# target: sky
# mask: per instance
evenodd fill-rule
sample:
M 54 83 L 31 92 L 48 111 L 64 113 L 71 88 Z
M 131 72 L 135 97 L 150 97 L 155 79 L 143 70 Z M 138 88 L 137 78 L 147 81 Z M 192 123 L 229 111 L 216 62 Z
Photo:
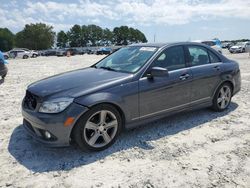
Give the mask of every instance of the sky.
M 222 40 L 230 40 L 246 38 L 250 39 L 250 0 L 0 0 L 0 27 L 6 27 L 15 33 L 23 29 L 26 24 L 42 22 L 53 26 L 56 32 L 62 30 L 67 31 L 75 24 L 84 25 L 95 24 L 105 28 L 113 29 L 115 27 L 125 25 L 139 29 L 144 33 L 149 42 L 169 42 L 178 41 L 201 40 L 208 40 L 216 37 Z

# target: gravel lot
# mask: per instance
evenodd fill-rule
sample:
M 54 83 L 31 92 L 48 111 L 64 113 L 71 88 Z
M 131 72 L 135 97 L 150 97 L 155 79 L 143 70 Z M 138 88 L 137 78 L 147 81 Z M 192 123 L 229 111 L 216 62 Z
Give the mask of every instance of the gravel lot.
M 247 54 L 229 54 L 225 52 L 228 57 L 237 60 L 240 64 L 242 76 L 242 90 L 233 98 L 231 106 L 226 112 L 216 113 L 206 109 L 180 114 L 157 121 L 123 133 L 112 147 L 102 152 L 96 153 L 85 153 L 74 147 L 62 148 L 48 148 L 35 142 L 26 133 L 22 126 L 22 119 L 20 105 L 27 86 L 32 82 L 59 73 L 87 66 L 98 60 L 104 56 L 87 55 L 68 57 L 39 57 L 35 59 L 21 60 L 9 60 L 9 73 L 4 82 L 0 79 L 0 104 L 1 108 L 0 119 L 0 187 L 107 187 L 145 187 L 149 188 L 156 187 L 250 187 L 250 65 L 250 59 Z

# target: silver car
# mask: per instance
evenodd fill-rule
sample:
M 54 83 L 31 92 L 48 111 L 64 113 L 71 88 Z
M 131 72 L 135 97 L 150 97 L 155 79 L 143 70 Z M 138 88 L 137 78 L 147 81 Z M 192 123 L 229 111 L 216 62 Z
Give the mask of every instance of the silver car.
M 230 53 L 240 53 L 249 52 L 250 50 L 250 42 L 238 42 L 237 44 L 233 46 L 229 49 Z

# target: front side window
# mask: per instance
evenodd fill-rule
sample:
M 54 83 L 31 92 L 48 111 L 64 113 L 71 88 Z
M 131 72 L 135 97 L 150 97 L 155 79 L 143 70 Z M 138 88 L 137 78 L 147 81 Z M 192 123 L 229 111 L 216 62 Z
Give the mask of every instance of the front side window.
M 190 62 L 192 66 L 195 66 L 208 64 L 210 63 L 208 54 L 206 49 L 202 47 L 196 46 L 188 46 L 188 50 L 190 57 Z
M 179 69 L 184 68 L 186 67 L 184 55 L 184 51 L 182 46 L 177 46 L 175 47 L 171 47 L 162 52 L 158 58 L 153 62 L 152 67 L 160 67 L 168 69 L 168 71 L 175 70 Z
M 151 47 L 135 46 L 131 46 L 129 47 L 121 48 L 121 49 L 108 56 L 108 57 L 102 60 L 93 67 L 106 69 L 120 72 L 133 73 L 137 72 L 153 55 L 158 49 L 157 47 Z

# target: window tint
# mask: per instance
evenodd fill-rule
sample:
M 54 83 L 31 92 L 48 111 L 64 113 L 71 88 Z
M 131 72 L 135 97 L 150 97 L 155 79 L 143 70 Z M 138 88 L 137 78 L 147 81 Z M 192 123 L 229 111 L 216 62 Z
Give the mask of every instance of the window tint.
M 208 64 L 210 63 L 209 60 L 208 54 L 206 49 L 202 47 L 196 46 L 189 46 L 188 49 L 190 56 L 190 62 L 192 66 L 195 66 Z
M 167 49 L 153 62 L 152 66 L 154 67 L 158 67 L 167 68 L 169 71 L 178 69 L 185 68 L 186 65 L 185 64 L 184 54 L 183 47 L 181 46 L 175 46 L 177 47 L 172 47 Z
M 212 63 L 216 63 L 221 62 L 221 61 L 218 56 L 213 53 L 209 51 L 210 62 Z

